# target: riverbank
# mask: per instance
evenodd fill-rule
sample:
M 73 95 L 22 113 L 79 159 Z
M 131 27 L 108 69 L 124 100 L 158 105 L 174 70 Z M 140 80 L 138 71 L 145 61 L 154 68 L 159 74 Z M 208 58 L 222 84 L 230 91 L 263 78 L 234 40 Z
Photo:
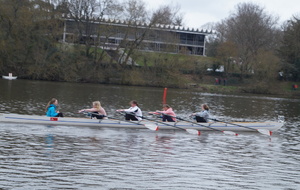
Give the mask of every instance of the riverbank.
M 138 72 L 130 72 L 132 73 L 127 73 L 123 80 L 117 77 L 102 81 L 95 80 L 63 81 L 55 81 L 59 82 L 82 83 L 97 84 L 118 85 L 135 87 L 133 86 L 146 87 L 165 87 L 177 89 L 187 89 L 200 92 L 207 93 L 230 94 L 253 94 L 274 96 L 278 96 L 292 98 L 300 98 L 300 89 L 293 89 L 292 86 L 297 83 L 293 82 L 279 81 L 275 81 L 271 83 L 254 82 L 251 80 L 244 80 L 242 83 L 238 78 L 232 77 L 226 78 L 226 82 L 224 85 L 224 79 L 220 82 L 216 83 L 216 79 L 221 79 L 213 75 L 208 74 L 206 75 L 202 75 L 201 79 L 195 79 L 195 75 L 173 75 L 173 77 L 168 76 L 168 80 L 164 80 L 164 76 L 160 76 L 156 78 L 152 78 L 151 76 L 144 75 Z M 29 80 L 33 80 L 24 78 L 22 79 Z M 150 80 L 145 80 L 146 77 Z M 46 80 L 39 80 L 42 81 L 48 81 Z M 39 81 L 38 79 L 33 81 Z
M 293 82 L 282 82 L 278 81 L 275 85 L 261 85 L 263 84 L 253 85 L 238 84 L 232 85 L 228 84 L 226 85 L 222 84 L 218 85 L 214 84 L 195 83 L 191 83 L 187 85 L 187 88 L 195 90 L 201 92 L 213 93 L 228 94 L 258 94 L 262 95 L 281 96 L 291 98 L 300 98 L 300 89 L 294 89 L 292 88 Z
M 66 57 L 63 62 L 52 63 L 31 67 L 25 64 L 21 67 L 14 68 L 8 67 L 1 72 L 5 73 L 12 72 L 21 79 L 69 82 L 107 84 L 152 87 L 163 87 L 184 89 L 189 88 L 202 92 L 215 93 L 248 93 L 259 94 L 276 95 L 300 98 L 300 90 L 292 90 L 292 82 L 282 82 L 274 78 L 272 82 L 259 81 L 253 76 L 243 76 L 243 81 L 238 73 L 227 74 L 220 72 L 214 72 L 208 71 L 208 68 L 215 68 L 218 64 L 218 60 L 210 57 L 196 56 L 177 54 L 173 54 L 142 52 L 137 52 L 134 57 L 138 66 L 126 65 L 119 64 L 111 58 L 107 56 L 104 62 L 98 63 L 92 61 L 88 59 L 83 59 L 79 53 L 75 56 Z M 65 55 L 71 55 L 70 49 L 65 49 Z M 80 48 L 77 50 L 80 52 Z

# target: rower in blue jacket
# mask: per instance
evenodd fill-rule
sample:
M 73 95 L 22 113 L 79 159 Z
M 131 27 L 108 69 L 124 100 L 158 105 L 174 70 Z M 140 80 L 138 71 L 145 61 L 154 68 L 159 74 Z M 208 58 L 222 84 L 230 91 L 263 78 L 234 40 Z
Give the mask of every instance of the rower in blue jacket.
M 63 113 L 62 113 L 57 110 L 58 100 L 54 98 L 52 98 L 48 103 L 46 107 L 46 116 L 51 117 L 63 117 Z

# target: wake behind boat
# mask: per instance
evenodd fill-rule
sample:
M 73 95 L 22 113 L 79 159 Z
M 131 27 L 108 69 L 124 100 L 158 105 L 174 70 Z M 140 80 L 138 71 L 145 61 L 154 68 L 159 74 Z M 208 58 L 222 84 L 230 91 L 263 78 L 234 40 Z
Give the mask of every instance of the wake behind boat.
M 0 123 L 12 123 L 27 124 L 50 125 L 73 126 L 91 127 L 108 128 L 117 128 L 140 129 L 145 129 L 145 125 L 149 124 L 153 125 L 154 124 L 160 128 L 158 129 L 169 129 L 176 130 L 175 126 L 186 129 L 194 129 L 202 131 L 207 131 L 211 130 L 210 127 L 213 128 L 224 131 L 224 130 L 237 131 L 251 131 L 259 129 L 264 129 L 272 131 L 276 131 L 281 128 L 284 124 L 284 122 L 280 120 L 276 122 L 275 121 L 257 122 L 239 122 L 225 123 L 217 122 L 201 123 L 202 126 L 188 122 L 183 121 L 177 122 L 167 122 L 165 123 L 146 120 L 138 121 L 123 121 L 115 119 L 101 119 L 103 120 L 85 118 L 63 117 L 52 117 L 32 115 L 10 114 L 0 114 Z M 240 126 L 244 126 L 246 127 L 238 127 Z

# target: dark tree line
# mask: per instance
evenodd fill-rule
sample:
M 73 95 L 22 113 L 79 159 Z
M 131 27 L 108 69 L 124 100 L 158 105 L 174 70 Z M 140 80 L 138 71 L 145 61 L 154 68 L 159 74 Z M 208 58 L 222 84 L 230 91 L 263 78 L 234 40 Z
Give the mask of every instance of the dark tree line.
M 288 73 L 289 75 L 285 77 L 291 78 L 293 80 L 300 80 L 300 18 L 294 17 L 292 19 L 287 21 L 285 27 L 284 25 L 282 43 L 280 44 L 279 53 L 280 57 L 281 57 L 283 62 L 282 69 L 284 73 Z
M 163 6 L 152 12 L 146 9 L 145 4 L 142 0 L 130 0 L 120 3 L 115 0 L 10 0 L 0 0 L 0 72 L 5 73 L 12 72 L 22 78 L 46 80 L 80 81 L 83 80 L 109 82 L 110 78 L 125 78 L 118 73 L 125 75 L 124 71 L 128 59 L 136 54 L 138 48 L 151 27 L 157 24 L 173 24 L 182 25 L 182 16 L 179 11 L 179 7 L 167 6 Z M 122 46 L 121 57 L 118 61 L 114 60 L 99 47 L 105 47 L 106 43 L 99 40 L 100 36 L 106 36 L 106 40 L 117 32 L 108 26 L 100 26 L 96 28 L 97 39 L 97 43 L 85 40 L 83 45 L 78 44 L 70 45 L 61 43 L 62 36 L 64 28 L 64 18 L 70 18 L 75 20 L 78 33 L 76 37 L 79 40 L 95 34 L 93 25 L 96 20 L 107 19 L 119 19 L 128 22 L 128 31 L 123 31 L 124 34 L 122 42 L 117 48 L 117 52 Z M 147 28 L 142 32 L 136 28 L 139 23 L 147 23 Z M 129 34 L 136 36 L 134 41 L 128 39 Z
M 207 55 L 216 57 L 219 61 L 215 64 L 224 66 L 226 74 L 235 73 L 239 74 L 242 80 L 247 75 L 253 76 L 260 81 L 267 81 L 277 79 L 279 71 L 283 73 L 285 79 L 296 80 L 300 79 L 299 49 L 300 45 L 299 37 L 300 33 L 299 29 L 300 29 L 299 19 L 295 18 L 292 19 L 286 23 L 283 30 L 280 27 L 277 22 L 278 18 L 271 15 L 266 12 L 265 9 L 253 3 L 241 3 L 236 6 L 235 11 L 227 18 L 216 24 L 213 28 L 217 31 L 217 35 L 208 40 L 208 46 Z
M 57 19 L 57 13 L 52 11 L 53 7 L 52 5 L 43 1 L 32 1 L 26 0 L 22 1 L 14 0 L 1 0 L 0 5 L 0 72 L 16 72 L 21 75 L 30 75 L 34 78 L 46 74 L 43 72 L 39 72 L 54 64 L 57 62 L 59 52 L 55 43 L 61 32 L 60 29 L 60 23 Z M 49 75 L 53 75 L 55 73 L 46 73 Z M 50 78 L 53 76 L 47 76 Z

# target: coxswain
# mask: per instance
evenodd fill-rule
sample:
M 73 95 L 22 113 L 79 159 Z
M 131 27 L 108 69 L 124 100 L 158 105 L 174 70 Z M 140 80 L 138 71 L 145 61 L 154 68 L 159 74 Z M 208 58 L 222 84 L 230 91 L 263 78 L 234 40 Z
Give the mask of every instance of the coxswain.
M 57 109 L 58 104 L 58 100 L 54 98 L 52 98 L 48 103 L 46 107 L 46 116 L 51 117 L 63 117 L 63 113 L 59 112 Z

